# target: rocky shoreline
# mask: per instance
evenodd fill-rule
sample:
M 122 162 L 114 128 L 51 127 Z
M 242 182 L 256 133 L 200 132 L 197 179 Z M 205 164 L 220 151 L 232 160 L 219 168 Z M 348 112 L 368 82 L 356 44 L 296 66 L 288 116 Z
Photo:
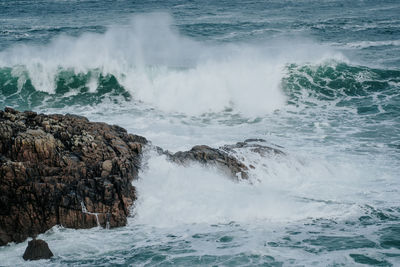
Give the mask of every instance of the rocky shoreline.
M 107 228 L 125 226 L 131 207 L 137 197 L 132 181 L 137 178 L 142 162 L 142 155 L 145 147 L 155 150 L 173 162 L 184 165 L 194 162 L 218 167 L 234 179 L 247 179 L 251 165 L 247 166 L 235 156 L 235 149 L 246 148 L 261 155 L 268 153 L 277 154 L 284 154 L 281 150 L 261 145 L 250 140 L 216 149 L 206 146 L 195 146 L 190 151 L 171 153 L 153 145 L 144 137 L 131 134 L 121 127 L 98 122 L 90 122 L 87 118 L 74 115 L 51 115 L 39 114 L 29 111 L 21 112 L 6 107 L 0 114 L 0 247 L 10 242 L 20 242 L 44 232 L 56 225 L 61 225 L 68 228 L 89 228 L 99 226 Z

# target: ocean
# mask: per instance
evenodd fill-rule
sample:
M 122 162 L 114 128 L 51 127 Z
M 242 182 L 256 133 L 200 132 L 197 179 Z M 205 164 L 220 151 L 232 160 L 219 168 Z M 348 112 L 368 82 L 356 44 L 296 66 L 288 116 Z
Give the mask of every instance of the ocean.
M 287 155 L 264 157 L 244 150 L 239 157 L 256 168 L 249 173 L 249 180 L 235 182 L 218 170 L 198 165 L 180 166 L 151 151 L 146 152 L 145 163 L 137 180 L 133 181 L 139 195 L 126 227 L 111 229 L 95 228 L 87 230 L 77 230 L 55 227 L 38 237 L 48 243 L 55 256 L 49 260 L 25 263 L 22 258 L 27 242 L 0 247 L 0 266 L 267 266 L 400 266 L 400 2 L 396 0 L 339 0 L 193 1 L 171 0 L 158 1 L 28 0 L 0 1 L 0 106 L 43 113 L 72 113 L 126 128 L 128 132 L 144 136 L 154 144 L 172 152 L 186 150 L 199 143 L 216 147 L 253 138 L 265 139 L 268 145 L 280 147 Z

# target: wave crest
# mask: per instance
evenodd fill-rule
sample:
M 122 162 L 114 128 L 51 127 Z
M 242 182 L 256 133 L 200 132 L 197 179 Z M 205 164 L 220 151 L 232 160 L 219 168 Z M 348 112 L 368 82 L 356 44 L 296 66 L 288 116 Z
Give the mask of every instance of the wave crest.
M 111 27 L 103 34 L 87 33 L 78 37 L 60 36 L 47 45 L 37 46 L 18 45 L 0 52 L 0 68 L 12 68 L 12 76 L 18 80 L 20 90 L 24 81 L 28 81 L 36 91 L 52 95 L 60 92 L 60 83 L 64 72 L 73 73 L 69 79 L 76 80 L 79 85 L 90 93 L 98 90 L 98 77 L 114 76 L 117 91 L 120 86 L 136 100 L 144 102 L 161 110 L 169 112 L 178 112 L 191 115 L 195 115 L 232 109 L 245 115 L 262 115 L 283 107 L 286 102 L 286 97 L 280 86 L 284 73 L 284 67 L 287 62 L 310 61 L 333 57 L 331 50 L 304 40 L 295 46 L 287 40 L 274 40 L 260 44 L 247 44 L 243 43 L 231 44 L 202 42 L 183 36 L 175 29 L 172 18 L 167 13 L 152 13 L 135 16 L 129 25 Z M 90 75 L 96 71 L 97 76 Z

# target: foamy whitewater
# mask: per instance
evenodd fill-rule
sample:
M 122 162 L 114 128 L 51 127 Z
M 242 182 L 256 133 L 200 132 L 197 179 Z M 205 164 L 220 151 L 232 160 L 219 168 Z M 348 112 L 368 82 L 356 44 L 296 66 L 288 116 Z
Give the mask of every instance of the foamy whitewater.
M 27 1 L 6 1 L 0 3 L 0 106 L 46 113 L 71 113 L 86 116 L 91 120 L 120 125 L 132 133 L 144 136 L 154 144 L 174 152 L 200 144 L 216 147 L 253 138 L 265 139 L 268 145 L 279 147 L 288 155 L 266 157 L 244 150 L 237 156 L 255 167 L 248 181 L 235 182 L 217 169 L 193 164 L 184 168 L 151 151 L 146 152 L 139 179 L 134 181 L 138 196 L 127 226 L 115 229 L 74 230 L 55 227 L 38 237 L 48 243 L 55 256 L 50 260 L 23 262 L 22 255 L 29 241 L 0 247 L 0 266 L 30 265 L 35 266 L 293 266 L 400 266 L 400 26 L 398 1 L 271 1 L 261 2 L 249 1 L 215 2 L 148 1 L 141 3 L 97 1 L 61 1 L 41 0 L 34 4 Z

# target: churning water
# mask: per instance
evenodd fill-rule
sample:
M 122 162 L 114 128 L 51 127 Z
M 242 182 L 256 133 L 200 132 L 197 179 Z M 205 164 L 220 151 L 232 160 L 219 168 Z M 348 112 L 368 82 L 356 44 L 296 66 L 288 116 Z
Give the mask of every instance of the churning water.
M 30 263 L 23 262 L 22 255 L 27 242 L 0 247 L 0 265 L 54 265 L 212 266 L 399 266 L 400 260 L 400 3 L 396 1 L 341 1 L 337 0 L 257 1 L 84 1 L 41 0 L 37 1 L 0 1 L 0 106 L 49 113 L 73 113 L 86 116 L 90 119 L 120 125 L 132 133 L 145 136 L 155 144 L 172 151 L 188 149 L 197 143 L 215 146 L 234 143 L 249 138 L 261 138 L 283 147 L 288 156 L 264 158 L 242 150 L 241 158 L 257 167 L 250 174 L 250 181 L 234 182 L 216 169 L 193 165 L 186 167 L 174 165 L 161 156 L 147 152 L 145 166 L 134 183 L 139 195 L 126 228 L 110 229 L 71 230 L 55 227 L 39 237 L 48 242 L 55 255 L 53 259 Z

